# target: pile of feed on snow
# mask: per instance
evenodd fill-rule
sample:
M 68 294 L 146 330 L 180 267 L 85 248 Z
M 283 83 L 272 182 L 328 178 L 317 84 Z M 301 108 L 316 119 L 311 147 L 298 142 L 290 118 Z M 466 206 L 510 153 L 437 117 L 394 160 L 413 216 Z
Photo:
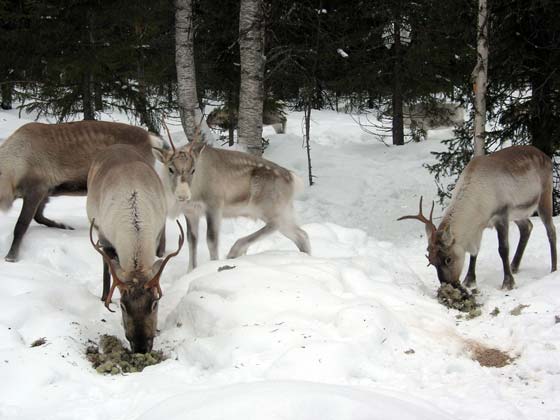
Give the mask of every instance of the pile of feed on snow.
M 463 312 L 467 312 L 470 319 L 481 314 L 479 306 L 476 302 L 474 294 L 469 293 L 466 289 L 459 285 L 455 286 L 451 284 L 444 284 L 438 289 L 437 294 L 438 301 L 445 306 L 452 309 L 456 309 Z
M 99 346 L 93 345 L 88 346 L 86 350 L 86 356 L 98 373 L 115 375 L 116 374 L 134 372 L 141 372 L 145 367 L 157 364 L 166 359 L 161 351 L 154 351 L 147 353 L 133 353 L 122 345 L 124 344 L 118 338 L 108 335 L 101 335 L 99 342 Z

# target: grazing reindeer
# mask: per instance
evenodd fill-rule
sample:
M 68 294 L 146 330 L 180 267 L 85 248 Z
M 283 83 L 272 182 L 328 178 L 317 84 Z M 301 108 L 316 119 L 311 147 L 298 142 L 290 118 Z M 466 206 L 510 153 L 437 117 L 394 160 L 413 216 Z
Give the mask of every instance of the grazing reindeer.
M 177 251 L 169 255 L 164 259 L 155 261 L 157 247 L 161 248 L 167 213 L 165 194 L 161 180 L 148 160 L 144 156 L 129 145 L 113 145 L 98 154 L 91 167 L 88 177 L 88 186 L 87 213 L 91 222 L 90 239 L 94 248 L 103 256 L 103 290 L 102 299 L 108 309 L 115 288 L 119 289 L 121 296 L 120 304 L 126 336 L 133 352 L 143 353 L 151 351 L 157 326 L 157 316 L 158 302 L 161 297 L 160 278 L 163 270 L 170 258 L 177 255 L 185 241 L 182 226 L 177 221 L 181 233 Z M 92 233 L 94 224 L 98 229 L 99 240 L 94 244 Z M 113 279 L 112 285 L 109 289 L 109 270 Z
M 233 217 L 244 216 L 262 220 L 266 225 L 252 234 L 237 240 L 229 252 L 226 258 L 235 258 L 246 253 L 249 246 L 261 238 L 277 230 L 294 242 L 300 251 L 310 253 L 310 246 L 307 234 L 294 222 L 293 197 L 297 189 L 301 187 L 301 182 L 295 174 L 270 161 L 240 152 L 214 148 L 202 142 L 195 141 L 176 150 L 169 135 L 172 150 L 154 149 L 157 158 L 164 164 L 167 174 L 163 176 L 164 182 L 173 196 L 177 209 L 185 213 L 187 221 L 187 238 L 189 246 L 189 271 L 197 266 L 197 244 L 200 213 L 205 213 L 207 222 L 207 239 L 211 260 L 218 260 L 218 236 L 222 217 Z M 197 129 L 196 138 L 201 135 Z
M 161 139 L 141 128 L 119 123 L 94 121 L 84 121 L 61 124 L 28 123 L 16 130 L 0 147 L 0 209 L 9 210 L 15 198 L 23 198 L 23 206 L 14 230 L 14 237 L 10 250 L 4 259 L 11 262 L 17 261 L 21 241 L 32 219 L 43 225 L 64 229 L 72 229 L 71 227 L 48 219 L 43 213 L 50 196 L 65 195 L 85 195 L 88 170 L 97 153 L 111 145 L 119 143 L 132 145 L 147 158 L 153 160 L 151 147 L 161 145 Z
M 473 158 L 466 167 L 460 177 L 454 190 L 451 202 L 438 228 L 432 223 L 433 203 L 429 220 L 422 213 L 422 198 L 418 215 L 403 216 L 397 220 L 416 219 L 425 224 L 428 241 L 428 256 L 429 264 L 435 265 L 440 283 L 458 284 L 466 251 L 471 255 L 467 274 L 463 284 L 468 287 L 475 286 L 475 267 L 483 230 L 487 227 L 495 227 L 498 233 L 499 253 L 502 260 L 504 275 L 502 289 L 511 290 L 514 286 L 514 279 L 512 274 L 517 272 L 533 226 L 529 218 L 536 209 L 545 226 L 550 246 L 552 272 L 557 270 L 556 233 L 552 218 L 552 166 L 551 159 L 533 146 L 513 146 L 489 155 Z M 508 233 L 509 221 L 515 221 L 520 231 L 520 240 L 514 257 L 510 267 L 509 256 Z

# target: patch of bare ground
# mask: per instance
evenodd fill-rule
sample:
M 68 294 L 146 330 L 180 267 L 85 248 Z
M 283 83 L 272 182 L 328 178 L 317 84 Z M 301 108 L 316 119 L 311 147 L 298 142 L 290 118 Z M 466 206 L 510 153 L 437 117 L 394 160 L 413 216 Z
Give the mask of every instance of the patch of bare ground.
M 467 350 L 470 352 L 472 359 L 477 361 L 482 367 L 492 367 L 501 368 L 510 364 L 515 359 L 507 353 L 499 349 L 491 348 L 473 340 L 469 340 L 467 343 Z

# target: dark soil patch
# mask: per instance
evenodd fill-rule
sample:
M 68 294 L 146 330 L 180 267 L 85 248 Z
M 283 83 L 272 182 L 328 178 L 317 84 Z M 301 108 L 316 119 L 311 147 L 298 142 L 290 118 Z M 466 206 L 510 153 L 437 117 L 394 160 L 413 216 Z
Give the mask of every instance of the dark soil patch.
M 102 335 L 99 342 L 99 346 L 94 344 L 87 347 L 86 352 L 86 356 L 98 373 L 115 375 L 115 374 L 135 372 L 141 372 L 145 367 L 157 364 L 166 359 L 161 351 L 153 351 L 145 354 L 141 353 L 133 353 L 122 345 L 124 344 L 118 338 L 108 335 Z
M 466 289 L 459 285 L 455 286 L 450 284 L 444 284 L 438 289 L 437 294 L 438 301 L 446 307 L 468 313 L 467 318 L 471 319 L 481 314 L 481 312 L 473 294 L 469 293 Z
M 469 343 L 469 349 L 471 353 L 474 360 L 478 361 L 479 364 L 484 367 L 493 367 L 500 368 L 509 365 L 514 359 L 507 353 L 503 351 L 493 348 L 489 348 L 481 344 L 476 342 Z

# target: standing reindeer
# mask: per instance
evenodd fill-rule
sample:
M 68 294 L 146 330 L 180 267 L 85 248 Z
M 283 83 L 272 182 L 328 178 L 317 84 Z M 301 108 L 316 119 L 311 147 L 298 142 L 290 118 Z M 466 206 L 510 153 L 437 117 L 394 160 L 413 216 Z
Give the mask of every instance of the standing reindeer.
M 163 241 L 167 211 L 165 194 L 162 183 L 149 160 L 132 146 L 126 145 L 114 145 L 99 153 L 92 165 L 88 177 L 87 215 L 91 222 L 90 239 L 93 246 L 103 257 L 103 292 L 102 299 L 108 309 L 115 288 L 119 289 L 121 296 L 120 304 L 126 336 L 133 352 L 143 353 L 151 351 L 157 326 L 157 316 L 158 302 L 162 295 L 160 284 L 160 277 L 169 259 L 177 255 L 183 245 L 184 237 L 183 229 L 179 223 L 180 235 L 178 249 L 164 259 L 155 260 L 157 247 L 163 253 Z M 92 236 L 93 226 L 98 228 L 99 240 L 95 243 Z M 109 271 L 114 282 L 110 288 Z
M 536 209 L 545 226 L 550 246 L 551 262 L 551 271 L 557 270 L 556 233 L 552 217 L 552 163 L 550 158 L 533 146 L 513 146 L 489 155 L 473 158 L 465 168 L 458 181 L 453 193 L 451 201 L 438 228 L 432 223 L 433 206 L 428 220 L 422 213 L 422 198 L 418 215 L 403 216 L 397 220 L 416 219 L 424 223 L 428 240 L 428 264 L 435 265 L 440 283 L 458 284 L 464 263 L 465 253 L 470 253 L 470 261 L 467 274 L 463 284 L 468 287 L 474 286 L 476 282 L 475 271 L 476 261 L 483 231 L 487 227 L 496 227 L 499 244 L 499 253 L 502 260 L 504 275 L 502 289 L 511 290 L 515 285 L 512 273 L 517 272 L 533 226 L 529 218 Z M 516 252 L 510 267 L 509 256 L 508 233 L 509 221 L 514 221 L 520 229 L 520 239 Z
M 119 123 L 94 121 L 84 121 L 61 124 L 28 123 L 22 126 L 0 145 L 0 210 L 9 210 L 15 198 L 23 198 L 23 206 L 15 227 L 12 245 L 5 259 L 12 262 L 17 260 L 22 239 L 32 219 L 43 225 L 63 229 L 72 229 L 71 227 L 48 219 L 43 213 L 50 196 L 67 195 L 85 195 L 87 175 L 92 161 L 100 151 L 114 144 L 120 143 L 132 145 L 144 156 L 153 161 L 151 147 L 161 145 L 161 139 L 141 128 Z
M 202 142 L 195 141 L 176 150 L 169 135 L 172 150 L 154 148 L 155 155 L 165 166 L 164 182 L 173 196 L 174 205 L 185 214 L 187 221 L 187 238 L 189 246 L 189 271 L 197 266 L 197 242 L 200 215 L 205 212 L 207 223 L 207 241 L 211 259 L 218 260 L 218 237 L 222 217 L 234 217 L 243 216 L 263 220 L 265 226 L 248 236 L 238 239 L 228 253 L 227 258 L 235 258 L 246 253 L 249 246 L 261 238 L 278 230 L 295 244 L 301 252 L 310 253 L 310 246 L 307 234 L 296 224 L 293 209 L 293 197 L 297 190 L 302 187 L 299 178 L 293 173 L 270 161 L 240 152 L 214 148 Z M 197 139 L 201 131 L 197 130 Z

